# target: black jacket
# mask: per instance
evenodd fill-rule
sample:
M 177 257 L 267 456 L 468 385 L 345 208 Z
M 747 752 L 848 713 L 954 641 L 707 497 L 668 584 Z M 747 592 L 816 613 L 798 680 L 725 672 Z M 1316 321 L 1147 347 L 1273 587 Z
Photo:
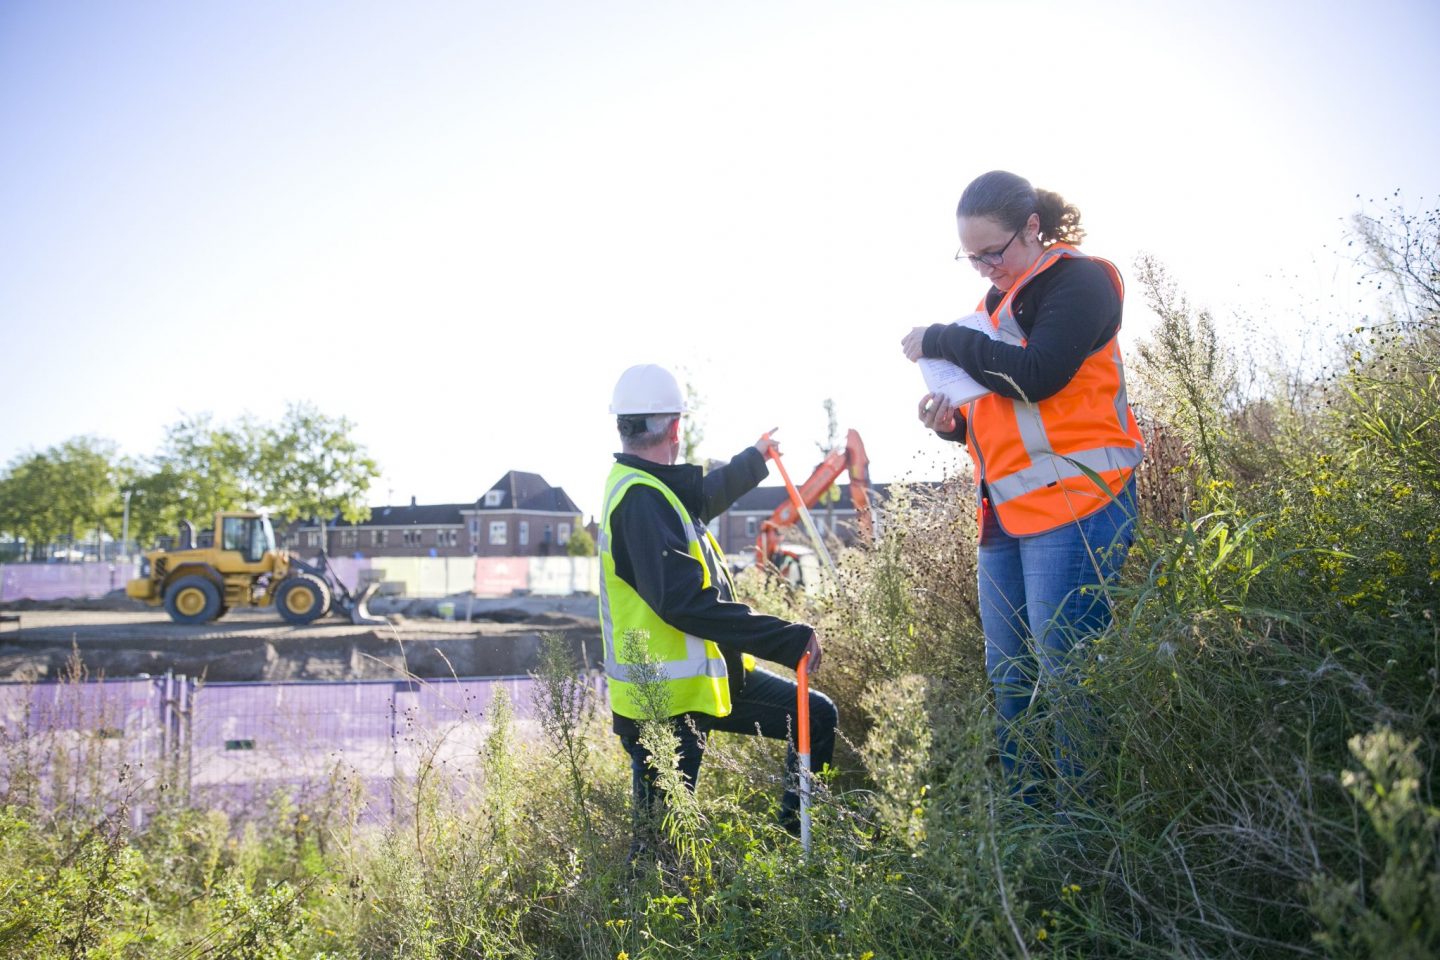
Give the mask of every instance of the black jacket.
M 709 588 L 703 586 L 702 572 L 689 553 L 688 542 L 678 514 L 660 492 L 643 485 L 631 486 L 611 515 L 609 547 L 617 574 L 665 621 L 683 632 L 715 642 L 726 660 L 732 700 L 744 686 L 743 653 L 792 667 L 802 658 L 813 630 L 810 626 L 759 613 L 734 599 L 725 576 L 713 576 Z M 763 455 L 749 447 L 724 466 L 705 475 L 697 465 L 663 465 L 626 454 L 615 454 L 618 463 L 645 471 L 669 487 L 701 528 L 765 478 L 768 471 Z M 615 714 L 615 732 L 633 735 L 638 729 L 634 721 Z M 723 556 L 714 560 L 723 567 Z
M 1122 302 L 1102 265 L 1083 259 L 1066 258 L 1036 276 L 1021 289 L 1013 305 L 1016 321 L 1028 339 L 1025 346 L 1011 345 L 954 324 L 936 324 L 927 329 L 921 348 L 924 357 L 945 359 L 957 364 L 984 386 L 1005 397 L 1037 402 L 1057 393 L 1071 381 L 1086 358 L 1112 338 L 1121 326 Z M 951 433 L 936 432 L 945 439 L 964 441 L 964 416 L 957 412 L 957 429 Z M 993 312 L 1004 294 L 993 286 L 986 297 L 985 310 Z

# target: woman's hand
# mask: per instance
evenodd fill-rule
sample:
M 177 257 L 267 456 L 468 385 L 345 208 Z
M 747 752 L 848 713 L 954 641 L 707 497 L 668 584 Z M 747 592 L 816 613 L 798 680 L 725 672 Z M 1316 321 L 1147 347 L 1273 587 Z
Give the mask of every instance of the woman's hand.
M 927 393 L 920 401 L 918 411 L 919 419 L 927 428 L 944 433 L 951 433 L 956 429 L 955 408 L 946 398 L 939 394 Z
M 914 327 L 902 340 L 902 347 L 905 357 L 912 362 L 918 361 L 923 355 L 922 349 L 924 336 L 928 327 Z

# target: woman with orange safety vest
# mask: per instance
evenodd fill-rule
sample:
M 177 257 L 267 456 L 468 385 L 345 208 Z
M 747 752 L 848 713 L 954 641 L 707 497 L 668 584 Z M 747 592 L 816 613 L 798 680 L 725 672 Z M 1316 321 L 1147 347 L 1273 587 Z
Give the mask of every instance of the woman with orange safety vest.
M 1056 193 L 1037 189 L 1017 174 L 994 170 L 975 179 L 963 193 L 956 213 L 961 247 L 955 258 L 972 264 L 992 285 L 979 307 L 988 316 L 993 336 L 957 323 L 914 328 L 901 342 L 907 359 L 940 358 L 954 362 L 991 392 L 957 410 L 934 392 L 920 400 L 919 420 L 945 439 L 966 443 L 974 463 L 980 513 L 979 596 L 987 665 L 996 700 L 1002 763 L 1027 801 L 1048 772 L 1019 726 L 1032 705 L 1055 703 L 1046 693 L 1072 673 L 1071 648 L 1108 627 L 1111 613 L 1104 586 L 1119 570 L 1133 537 L 1134 471 L 1143 453 L 1141 434 L 1128 404 L 1118 339 L 1123 305 L 1123 281 L 1112 263 L 1080 253 L 1080 213 Z M 1079 721 L 1074 711 L 1051 711 L 1054 775 L 1071 784 L 1081 771 L 1072 747 Z

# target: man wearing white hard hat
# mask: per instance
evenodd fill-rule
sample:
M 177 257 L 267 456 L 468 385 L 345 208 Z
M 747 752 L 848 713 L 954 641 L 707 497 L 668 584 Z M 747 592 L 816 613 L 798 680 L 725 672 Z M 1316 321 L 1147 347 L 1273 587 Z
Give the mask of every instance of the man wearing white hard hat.
M 677 379 L 663 367 L 647 363 L 626 369 L 615 386 L 610 411 L 615 414 L 622 447 L 608 479 L 601 517 L 599 547 L 601 558 L 600 615 L 614 730 L 631 756 L 639 852 L 646 842 L 646 827 L 654 823 L 657 797 L 654 772 L 639 741 L 639 722 L 654 708 L 643 702 L 636 681 L 647 668 L 635 669 L 636 652 L 624 639 L 632 629 L 647 635 L 643 656 L 664 691 L 668 713 L 680 742 L 680 770 L 693 790 L 710 731 L 725 731 L 786 740 L 794 733 L 797 683 L 755 666 L 757 658 L 793 667 L 808 657 L 811 674 L 820 666 L 820 642 L 811 626 L 755 612 L 735 599 L 724 556 L 705 525 L 768 475 L 767 454 L 779 448 L 767 433 L 724 466 L 704 475 L 698 466 L 675 463 L 681 447 L 681 417 L 687 408 Z M 810 691 L 811 756 L 815 769 L 822 769 L 833 754 L 838 712 L 829 697 Z M 787 787 L 781 801 L 780 822 L 789 831 L 799 829 L 794 745 L 787 752 Z

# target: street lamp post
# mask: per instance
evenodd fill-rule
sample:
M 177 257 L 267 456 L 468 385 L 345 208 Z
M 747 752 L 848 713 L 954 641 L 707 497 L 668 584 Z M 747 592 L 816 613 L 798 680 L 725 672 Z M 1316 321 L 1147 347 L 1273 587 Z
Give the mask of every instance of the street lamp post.
M 124 559 L 128 560 L 129 556 L 128 542 L 128 531 L 130 512 L 130 503 L 133 492 L 134 493 L 133 489 L 128 489 L 124 491 L 124 506 L 122 522 L 122 535 L 120 548 Z

